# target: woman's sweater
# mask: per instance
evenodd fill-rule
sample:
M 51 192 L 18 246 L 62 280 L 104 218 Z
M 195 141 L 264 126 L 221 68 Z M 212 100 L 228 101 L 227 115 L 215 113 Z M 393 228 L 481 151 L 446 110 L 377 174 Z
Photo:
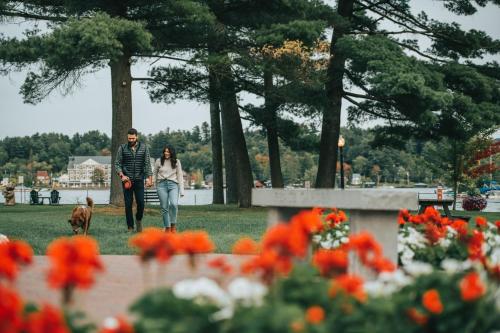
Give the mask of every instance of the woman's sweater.
M 157 182 L 164 180 L 170 180 L 176 182 L 179 186 L 180 195 L 184 195 L 184 182 L 182 169 L 180 160 L 177 160 L 176 167 L 172 168 L 170 159 L 165 160 L 163 167 L 161 164 L 161 159 L 157 159 L 155 163 L 154 170 L 154 175 Z

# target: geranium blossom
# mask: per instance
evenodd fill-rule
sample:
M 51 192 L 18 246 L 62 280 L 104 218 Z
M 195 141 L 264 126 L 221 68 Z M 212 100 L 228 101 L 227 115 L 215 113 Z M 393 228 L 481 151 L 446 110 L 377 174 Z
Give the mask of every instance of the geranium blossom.
M 346 251 L 338 249 L 334 250 L 329 250 L 321 249 L 316 251 L 313 257 L 313 263 L 320 271 L 321 275 L 326 276 L 334 276 L 343 273 L 347 272 L 348 260 L 348 255 Z
M 62 312 L 51 305 L 45 304 L 40 311 L 30 313 L 26 321 L 25 326 L 25 333 L 45 333 L 49 332 L 54 333 L 71 333 L 64 319 Z
M 435 289 L 430 289 L 423 294 L 422 299 L 422 303 L 425 309 L 434 314 L 440 314 L 443 310 L 443 305 L 440 298 L 439 292 Z
M 462 299 L 467 302 L 474 301 L 483 296 L 486 291 L 486 287 L 481 280 L 479 274 L 476 272 L 470 272 L 460 281 L 459 286 Z
M 317 306 L 312 306 L 307 309 L 306 312 L 306 321 L 314 325 L 321 323 L 325 318 L 325 313 L 324 309 L 320 306 L 315 305 Z
M 0 284 L 0 332 L 11 333 L 15 333 L 20 332 L 23 324 L 22 314 L 23 308 L 23 303 L 20 297 L 17 293 L 10 289 Z
M 33 255 L 33 251 L 29 244 L 23 241 L 16 240 L 14 241 L 0 242 L 0 280 L 3 278 L 13 281 L 16 278 L 19 271 L 19 266 L 24 265 L 29 265 L 32 261 Z
M 428 317 L 424 314 L 415 308 L 411 308 L 407 310 L 407 314 L 410 319 L 414 322 L 419 325 L 424 325 L 427 323 L 428 319 Z
M 243 237 L 238 240 L 233 246 L 232 251 L 233 254 L 242 255 L 250 255 L 259 253 L 259 244 L 255 241 L 252 239 L 248 237 Z
M 154 258 L 161 262 L 168 262 L 172 256 L 180 251 L 180 243 L 179 238 L 176 233 L 166 233 L 162 230 L 158 228 L 146 228 L 144 231 L 129 239 L 131 246 L 138 248 L 140 257 L 142 261 L 147 261 Z
M 232 272 L 232 267 L 227 261 L 226 257 L 222 256 L 219 256 L 208 261 L 207 264 L 209 267 L 215 269 L 219 271 L 223 274 L 228 274 Z
M 341 292 L 351 296 L 361 302 L 365 301 L 367 297 L 363 287 L 363 280 L 360 276 L 345 274 L 333 279 L 330 287 L 329 294 L 331 297 L 335 297 Z
M 50 286 L 56 288 L 71 288 L 75 287 L 82 288 L 89 288 L 94 282 L 94 276 L 96 272 L 104 270 L 99 255 L 99 249 L 96 241 L 89 237 L 85 236 L 75 236 L 70 238 L 61 238 L 56 240 L 49 244 L 47 252 L 51 265 L 48 274 L 48 281 Z

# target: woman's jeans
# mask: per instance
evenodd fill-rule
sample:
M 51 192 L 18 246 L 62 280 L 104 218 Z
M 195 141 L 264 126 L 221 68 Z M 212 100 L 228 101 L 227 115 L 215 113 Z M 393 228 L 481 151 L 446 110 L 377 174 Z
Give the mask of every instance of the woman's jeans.
M 169 227 L 177 222 L 178 201 L 179 197 L 179 186 L 176 182 L 169 180 L 163 180 L 158 183 L 157 187 L 157 191 L 160 202 L 161 210 L 163 221 L 164 227 Z

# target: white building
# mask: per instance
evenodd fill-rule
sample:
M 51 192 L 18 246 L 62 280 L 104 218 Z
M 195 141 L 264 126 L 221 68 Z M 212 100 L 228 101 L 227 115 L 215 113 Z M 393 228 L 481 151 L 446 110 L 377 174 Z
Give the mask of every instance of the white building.
M 72 156 L 69 158 L 68 169 L 68 184 L 71 186 L 80 186 L 99 185 L 110 186 L 111 178 L 111 156 Z M 100 169 L 102 171 L 103 177 L 102 183 L 98 181 L 94 181 L 95 179 L 96 169 Z
M 111 180 L 111 156 L 70 156 L 67 169 L 68 173 L 67 186 L 73 186 L 77 187 L 84 186 L 110 186 Z M 101 169 L 104 177 L 102 183 L 94 181 L 96 180 L 94 176 L 96 169 Z M 154 167 L 154 158 L 151 158 L 151 166 Z M 63 179 L 59 181 L 63 184 Z

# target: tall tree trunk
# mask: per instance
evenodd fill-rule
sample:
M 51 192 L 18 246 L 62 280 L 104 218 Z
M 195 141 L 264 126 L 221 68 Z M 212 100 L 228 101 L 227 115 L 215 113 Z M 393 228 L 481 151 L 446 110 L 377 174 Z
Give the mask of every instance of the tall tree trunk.
M 233 153 L 228 122 L 226 119 L 226 115 L 221 111 L 222 130 L 224 158 L 224 167 L 226 178 L 226 203 L 231 204 L 238 204 L 238 198 L 236 168 L 235 158 Z
M 212 162 L 213 176 L 213 204 L 224 204 L 223 179 L 222 148 L 220 111 L 218 96 L 217 80 L 213 68 L 209 68 L 209 91 L 210 109 L 211 131 Z
M 345 68 L 346 56 L 339 48 L 337 44 L 338 40 L 342 38 L 349 29 L 349 25 L 346 23 L 335 26 L 332 36 L 330 52 L 330 60 L 327 72 L 327 81 L 325 85 L 328 103 L 323 111 L 323 116 L 318 170 L 316 180 L 316 188 L 331 188 L 335 187 L 335 179 L 338 150 L 338 142 L 340 131 L 340 123 L 342 102 L 343 86 L 343 79 Z M 353 9 L 353 0 L 338 0 L 338 14 L 348 20 L 352 17 Z
M 280 161 L 280 155 L 278 135 L 277 112 L 277 105 L 274 100 L 273 95 L 273 74 L 268 70 L 264 70 L 264 82 L 265 104 L 265 113 L 264 117 L 267 134 L 270 168 L 272 187 L 275 188 L 283 188 L 284 184 L 283 179 Z
M 130 58 L 127 54 L 110 63 L 111 73 L 112 97 L 112 130 L 111 147 L 112 157 L 111 166 L 112 164 L 111 181 L 110 204 L 122 206 L 124 205 L 121 182 L 119 178 L 116 174 L 114 163 L 120 144 L 127 142 L 127 130 L 132 127 L 132 110 L 131 81 Z
M 229 144 L 234 158 L 230 163 L 234 163 L 236 168 L 236 172 L 238 199 L 239 207 L 251 207 L 251 190 L 253 186 L 253 180 L 247 148 L 236 98 L 236 94 L 231 69 L 227 62 L 223 62 L 220 67 L 219 74 L 221 97 L 221 110 L 225 124 L 224 129 L 225 133 L 229 142 L 223 142 Z

